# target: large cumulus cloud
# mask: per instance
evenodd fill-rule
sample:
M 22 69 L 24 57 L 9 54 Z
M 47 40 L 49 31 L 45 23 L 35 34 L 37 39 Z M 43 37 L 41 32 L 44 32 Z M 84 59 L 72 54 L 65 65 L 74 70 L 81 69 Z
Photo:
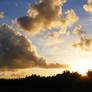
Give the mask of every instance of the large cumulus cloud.
M 58 28 L 58 27 L 62 30 L 58 33 L 62 33 L 62 31 L 66 32 L 67 28 L 68 27 L 72 26 L 74 23 L 78 21 L 78 17 L 72 9 L 65 12 L 65 14 L 63 14 L 62 9 L 63 4 L 67 1 L 65 0 L 40 0 L 40 2 L 36 4 L 34 4 L 30 7 L 32 8 L 28 10 L 28 14 L 26 16 L 15 19 L 15 21 L 12 21 L 17 24 L 18 28 L 18 29 L 23 30 L 31 34 L 32 35 L 34 35 L 40 33 L 41 30 L 45 30 L 54 28 Z
M 41 1 L 37 4 L 32 5 L 32 8 L 28 10 L 28 15 L 17 19 L 17 22 L 18 28 L 26 31 L 30 33 L 31 34 L 36 34 L 40 32 L 40 30 L 44 28 L 45 29 L 49 29 L 55 26 L 56 24 L 54 23 L 58 22 L 59 19 L 61 15 L 62 10 L 61 12 L 62 8 L 61 5 L 66 1 L 64 0 L 39 0 Z
M 5 24 L 4 24 L 0 26 L 0 71 L 9 71 L 21 69 L 36 67 L 45 68 L 66 68 L 67 66 L 68 65 L 54 64 L 48 64 L 46 63 L 46 59 L 39 57 L 37 53 L 35 48 L 33 47 L 31 42 L 28 39 L 28 38 L 21 34 L 17 32 L 15 33 L 14 29 L 11 27 Z

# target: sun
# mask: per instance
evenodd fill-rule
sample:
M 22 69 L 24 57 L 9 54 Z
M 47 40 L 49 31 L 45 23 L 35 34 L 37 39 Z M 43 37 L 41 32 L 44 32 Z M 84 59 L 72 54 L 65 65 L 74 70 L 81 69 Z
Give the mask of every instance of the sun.
M 87 75 L 86 74 L 90 68 L 91 70 L 92 68 L 92 64 L 90 62 L 84 61 L 78 61 L 80 62 L 76 62 L 71 68 L 71 71 L 76 71 L 81 74 L 83 75 Z

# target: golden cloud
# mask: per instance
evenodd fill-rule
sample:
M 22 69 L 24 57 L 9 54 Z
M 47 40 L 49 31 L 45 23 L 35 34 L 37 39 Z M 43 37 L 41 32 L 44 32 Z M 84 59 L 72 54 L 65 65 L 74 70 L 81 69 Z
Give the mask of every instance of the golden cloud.
M 67 28 L 72 26 L 72 25 L 78 21 L 78 17 L 74 11 L 73 9 L 72 11 L 72 9 L 65 12 L 65 16 L 66 15 L 64 18 L 62 11 L 62 8 L 63 4 L 67 1 L 65 0 L 40 0 L 40 2 L 36 4 L 32 5 L 31 4 L 31 9 L 29 9 L 27 13 L 29 13 L 25 16 L 20 18 L 14 19 L 16 20 L 12 22 L 16 24 L 17 24 L 19 30 L 24 30 L 26 32 L 30 33 L 32 35 L 39 34 L 42 30 L 46 30 L 54 28 L 59 28 L 61 29 L 59 33 L 62 33 L 62 31 L 66 33 Z
M 42 68 L 66 68 L 67 66 L 68 65 L 56 64 L 58 63 L 54 64 L 47 64 L 47 62 L 45 58 L 41 57 L 39 57 L 35 48 L 32 44 L 30 40 L 25 36 L 19 33 L 14 31 L 14 28 L 11 27 L 6 24 L 4 24 L 0 26 L 0 71 L 14 71 L 22 69 L 33 68 L 33 67 L 37 68 L 35 67 Z
M 84 32 L 81 30 L 82 26 L 81 25 L 77 25 L 74 29 L 72 33 L 78 35 L 79 33 L 79 35 L 87 33 L 85 32 Z
M 62 6 L 64 2 L 65 4 L 65 0 L 42 0 L 37 4 L 35 4 L 31 6 L 32 8 L 28 10 L 28 15 L 17 19 L 16 20 L 18 28 L 30 33 L 32 35 L 39 33 L 40 33 L 41 30 L 46 29 L 44 30 L 50 29 L 56 27 L 55 25 L 56 25 L 59 19 L 62 14 L 62 10 L 61 12 L 62 9 L 61 4 Z
M 4 12 L 0 12 L 0 19 L 4 18 Z
M 72 47 L 75 48 L 79 48 L 83 51 L 90 51 L 91 50 L 92 40 L 91 38 L 81 37 L 80 36 L 80 40 L 77 44 L 77 42 L 72 43 Z
M 50 33 L 49 31 L 49 33 L 41 38 L 41 40 L 45 40 L 50 38 L 57 39 L 55 38 L 59 37 L 60 33 L 59 35 L 59 32 L 54 32 Z
M 75 23 L 77 22 L 79 18 L 78 17 L 73 10 L 69 10 L 65 12 L 66 16 L 62 18 L 60 22 L 59 23 L 59 24 L 61 28 L 60 30 L 56 32 L 51 32 L 50 34 L 50 32 L 46 35 L 41 38 L 43 40 L 47 40 L 45 39 L 52 38 L 57 39 L 60 35 L 64 34 L 69 35 L 70 33 L 66 31 L 68 27 L 70 27 Z
M 86 10 L 85 11 L 92 13 L 92 0 L 88 0 L 88 5 L 86 4 L 82 7 Z

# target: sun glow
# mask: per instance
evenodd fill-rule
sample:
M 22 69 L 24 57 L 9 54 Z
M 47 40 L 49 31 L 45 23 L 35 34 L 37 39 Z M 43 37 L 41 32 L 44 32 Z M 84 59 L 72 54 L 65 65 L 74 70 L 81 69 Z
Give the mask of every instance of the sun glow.
M 92 68 L 92 63 L 85 61 L 80 61 L 76 63 L 75 63 L 71 69 L 71 71 L 76 71 L 81 74 L 83 75 L 87 75 L 86 74 L 90 68 L 91 70 Z

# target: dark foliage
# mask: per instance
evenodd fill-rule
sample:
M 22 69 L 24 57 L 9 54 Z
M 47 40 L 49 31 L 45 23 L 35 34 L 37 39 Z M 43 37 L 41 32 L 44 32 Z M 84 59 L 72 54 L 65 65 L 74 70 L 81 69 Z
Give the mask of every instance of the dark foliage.
M 31 77 L 27 77 L 24 79 L 15 79 L 9 80 L 1 79 L 0 82 L 0 89 L 4 90 L 2 92 L 5 90 L 8 91 L 6 90 L 10 91 L 11 90 L 12 92 L 16 91 L 14 92 L 35 92 L 33 91 L 38 92 L 36 91 L 41 92 L 88 92 L 92 91 L 92 71 L 90 71 L 88 72 L 86 77 L 84 77 L 77 73 L 78 72 L 70 73 L 69 71 L 65 71 L 65 72 L 62 73 L 64 74 L 59 74 L 55 76 L 49 77 L 42 77 L 35 75 L 29 76 Z

